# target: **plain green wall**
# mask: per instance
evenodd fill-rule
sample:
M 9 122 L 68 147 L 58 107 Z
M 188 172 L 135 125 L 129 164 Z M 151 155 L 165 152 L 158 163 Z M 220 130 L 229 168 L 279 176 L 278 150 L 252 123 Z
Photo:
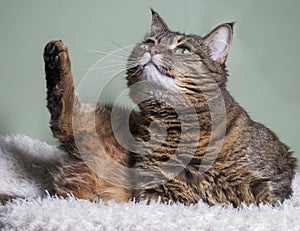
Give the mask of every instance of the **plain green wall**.
M 51 39 L 63 39 L 70 49 L 76 83 L 80 82 L 86 71 L 99 58 L 87 50 L 112 51 L 117 48 L 113 44 L 124 46 L 133 44 L 139 41 L 147 30 L 150 22 L 150 14 L 149 7 L 152 7 L 162 15 L 172 29 L 180 31 L 202 35 L 221 23 L 236 21 L 233 45 L 227 64 L 230 75 L 228 86 L 230 91 L 239 103 L 248 111 L 252 118 L 265 124 L 278 134 L 281 139 L 285 142 L 295 151 L 295 155 L 300 159 L 300 121 L 300 74 L 299 53 L 300 31 L 299 27 L 300 15 L 300 1 L 296 0 L 217 0 L 154 0 L 150 1 L 140 0 L 123 1 L 117 0 L 95 0 L 91 1 L 59 0 L 46 1 L 42 0 L 28 0 L 24 1 L 10 0 L 0 0 L 0 135 L 17 134 L 23 134 L 55 144 L 48 127 L 49 114 L 45 106 L 46 90 L 44 76 L 42 54 L 44 45 Z M 125 85 L 123 81 L 117 88 L 121 88 Z

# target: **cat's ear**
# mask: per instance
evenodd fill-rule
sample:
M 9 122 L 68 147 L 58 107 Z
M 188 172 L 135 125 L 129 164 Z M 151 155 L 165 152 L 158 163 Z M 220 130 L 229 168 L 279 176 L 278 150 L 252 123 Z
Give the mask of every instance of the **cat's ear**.
M 232 43 L 233 31 L 233 27 L 234 23 L 228 23 L 220 25 L 213 30 L 207 35 L 202 39 L 204 39 L 204 43 L 209 47 L 211 52 L 210 55 L 212 59 L 220 63 L 220 64 L 224 64 L 227 58 L 228 53 Z
M 151 8 L 152 16 L 152 20 L 151 24 L 150 35 L 153 36 L 161 33 L 167 31 L 169 31 L 169 29 L 165 21 L 161 18 L 159 14 L 152 9 Z

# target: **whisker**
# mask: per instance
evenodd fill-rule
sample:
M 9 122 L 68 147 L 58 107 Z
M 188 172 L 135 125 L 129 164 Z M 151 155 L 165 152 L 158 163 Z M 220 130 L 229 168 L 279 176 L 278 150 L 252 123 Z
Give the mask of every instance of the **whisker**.
M 121 51 L 126 53 L 127 54 L 131 54 L 131 50 L 129 51 L 125 49 L 129 48 L 132 48 L 136 46 L 137 45 L 131 45 L 123 47 L 114 42 L 112 42 L 111 45 Z
M 110 53 L 96 50 L 93 50 L 88 48 L 85 50 L 93 54 L 100 55 L 110 55 L 108 54 Z
M 127 71 L 127 69 L 120 69 L 122 70 L 114 71 L 106 72 L 106 73 L 101 75 L 96 78 L 99 80 L 103 80 L 107 78 L 114 78 L 119 74 L 123 72 Z
M 116 64 L 114 65 L 106 66 L 93 68 L 87 69 L 90 70 L 98 70 L 111 68 L 116 67 L 121 67 L 125 65 L 126 64 Z
M 89 51 L 95 54 L 99 54 L 100 58 L 89 68 L 84 71 L 91 72 L 96 72 L 93 74 L 98 79 L 106 79 L 128 70 L 129 69 L 135 67 L 139 65 L 136 58 L 129 55 L 131 53 L 125 49 L 127 49 L 133 48 L 136 45 L 128 45 L 130 46 L 121 47 L 111 52 L 105 52 L 93 50 L 89 49 Z M 98 76 L 96 71 L 102 71 Z
M 106 56 L 110 56 L 118 58 L 122 58 L 127 59 L 130 57 L 126 54 L 127 55 L 123 54 L 114 54 L 106 52 L 99 51 L 95 50 L 88 49 L 88 52 L 92 53 L 94 55 L 100 56 L 100 58 L 102 58 Z
M 123 70 L 118 71 L 113 74 L 113 78 L 114 77 L 121 73 L 125 71 L 127 71 L 127 69 L 123 69 Z
M 122 54 L 117 54 L 115 53 L 122 52 L 127 48 L 135 46 L 133 45 L 128 45 L 130 46 L 121 47 L 116 50 L 113 51 L 108 53 L 109 52 L 104 52 L 95 50 L 87 49 L 88 50 L 93 53 L 98 54 L 104 55 L 99 59 L 102 59 L 109 56 L 118 57 L 124 58 L 128 58 L 127 52 L 126 55 L 126 56 Z
M 125 63 L 123 64 L 117 64 L 108 66 L 100 67 L 93 68 L 87 69 L 88 71 L 97 70 L 101 70 L 111 68 L 118 67 L 122 67 L 122 66 L 126 68 L 126 70 L 137 66 L 139 65 L 135 63 L 133 63 L 129 65 L 127 64 L 129 63 Z

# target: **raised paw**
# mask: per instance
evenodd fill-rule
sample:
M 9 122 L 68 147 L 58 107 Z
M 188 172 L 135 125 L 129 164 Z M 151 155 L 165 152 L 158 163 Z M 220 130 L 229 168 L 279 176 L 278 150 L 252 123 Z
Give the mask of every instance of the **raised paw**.
M 59 71 L 64 70 L 68 71 L 70 64 L 68 54 L 68 50 L 64 43 L 60 40 L 54 40 L 52 41 L 51 41 L 45 46 L 44 51 L 44 60 L 46 69 L 48 68 L 52 70 L 58 69 Z
M 72 120 L 74 103 L 75 99 L 75 95 L 73 79 L 70 63 L 70 59 L 68 55 L 68 49 L 60 39 L 56 41 L 51 41 L 45 46 L 44 50 L 45 72 L 47 91 L 47 106 L 51 114 L 51 118 L 50 123 L 51 127 L 54 137 L 64 140 L 69 139 L 70 134 L 72 134 Z

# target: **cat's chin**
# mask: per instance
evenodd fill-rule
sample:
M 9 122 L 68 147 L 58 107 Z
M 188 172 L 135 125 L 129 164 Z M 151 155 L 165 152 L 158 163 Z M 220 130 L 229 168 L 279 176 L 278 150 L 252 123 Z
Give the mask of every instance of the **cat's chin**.
M 176 82 L 175 78 L 168 76 L 164 74 L 160 71 L 156 65 L 151 62 L 143 66 L 143 76 L 145 79 L 145 80 L 158 84 L 167 89 L 171 89 L 175 87 L 176 86 Z

